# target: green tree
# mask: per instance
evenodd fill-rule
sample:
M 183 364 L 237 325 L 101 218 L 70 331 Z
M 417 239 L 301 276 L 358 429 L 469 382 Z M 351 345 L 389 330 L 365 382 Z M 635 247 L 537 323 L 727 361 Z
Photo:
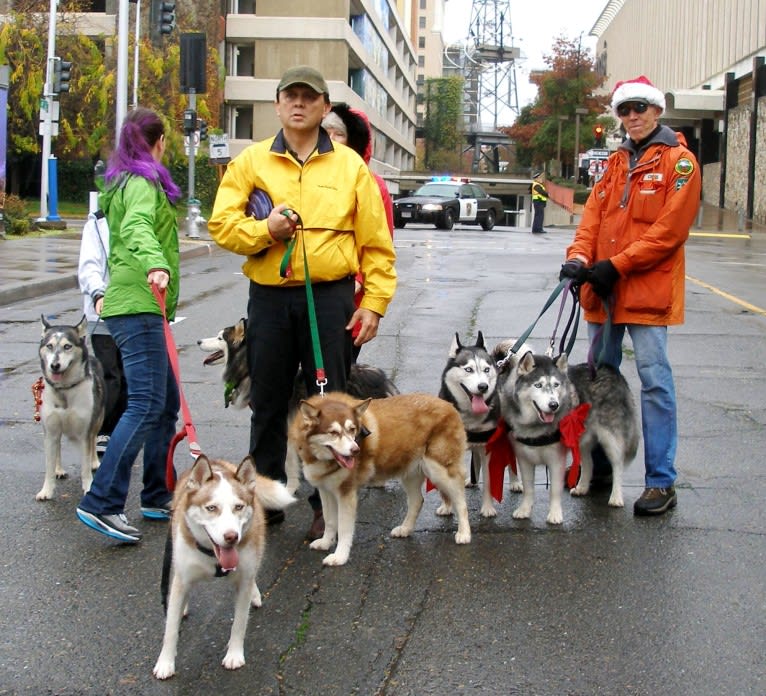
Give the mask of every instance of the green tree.
M 460 171 L 462 137 L 460 126 L 463 79 L 458 77 L 428 79 L 425 86 L 426 100 L 425 104 L 426 108 L 424 122 L 424 168 L 428 170 L 443 170 Z
M 555 40 L 551 54 L 543 57 L 548 70 L 533 74 L 530 80 L 538 86 L 537 98 L 523 109 L 514 125 L 500 129 L 516 142 L 518 162 L 523 166 L 542 167 L 546 161 L 555 159 L 557 155 L 559 127 L 561 123 L 561 161 L 571 166 L 574 158 L 575 132 L 575 108 L 585 108 L 587 113 L 581 116 L 580 133 L 581 150 L 591 146 L 593 127 L 597 122 L 603 124 L 607 132 L 614 127 L 614 120 L 605 114 L 610 96 L 595 94 L 607 79 L 596 72 L 594 61 L 588 50 L 582 48 L 579 39 L 575 41 L 562 36 Z M 562 122 L 559 116 L 568 118 Z

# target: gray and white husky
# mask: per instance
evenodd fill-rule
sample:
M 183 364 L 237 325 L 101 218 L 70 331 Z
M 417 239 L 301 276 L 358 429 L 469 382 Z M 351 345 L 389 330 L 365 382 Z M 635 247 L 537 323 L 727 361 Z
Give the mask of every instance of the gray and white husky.
M 624 468 L 635 458 L 639 439 L 636 412 L 629 386 L 623 376 L 616 370 L 608 366 L 599 367 L 592 378 L 588 364 L 568 365 L 566 354 L 553 358 L 526 352 L 512 370 L 500 393 L 501 410 L 511 430 L 510 434 L 521 476 L 524 491 L 522 501 L 513 513 L 514 519 L 530 518 L 534 501 L 534 466 L 547 466 L 550 477 L 550 499 L 547 523 L 560 524 L 563 520 L 561 500 L 564 484 L 567 449 L 561 441 L 561 420 L 581 403 L 590 403 L 590 408 L 579 443 L 582 460 L 579 481 L 571 491 L 574 496 L 586 495 L 589 491 L 593 470 L 592 451 L 599 443 L 612 465 L 613 481 L 609 506 L 623 507 L 622 483 Z
M 61 465 L 61 440 L 64 435 L 77 445 L 80 454 L 82 489 L 87 493 L 92 482 L 92 471 L 98 468 L 99 462 L 96 452 L 96 437 L 103 421 L 105 404 L 104 398 L 105 390 L 102 368 L 97 359 L 89 354 L 86 343 L 87 319 L 84 315 L 78 325 L 52 325 L 41 315 L 43 332 L 39 347 L 40 364 L 44 382 L 40 414 L 44 432 L 45 466 L 45 478 L 43 486 L 36 496 L 39 501 L 53 498 L 56 478 L 64 478 L 68 475 Z

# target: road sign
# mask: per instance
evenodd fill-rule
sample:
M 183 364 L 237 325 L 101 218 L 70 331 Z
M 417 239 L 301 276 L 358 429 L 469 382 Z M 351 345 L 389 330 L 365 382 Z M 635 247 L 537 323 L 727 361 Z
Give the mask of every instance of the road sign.
M 211 135 L 209 137 L 209 158 L 212 164 L 227 164 L 230 160 L 230 156 L 228 138 L 228 134 Z

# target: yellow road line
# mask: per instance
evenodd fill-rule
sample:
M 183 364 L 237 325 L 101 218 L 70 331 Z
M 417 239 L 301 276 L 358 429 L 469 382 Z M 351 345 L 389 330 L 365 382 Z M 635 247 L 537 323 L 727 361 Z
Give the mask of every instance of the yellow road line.
M 761 308 L 751 304 L 737 297 L 719 289 L 714 286 L 693 277 L 686 275 L 687 280 L 716 294 L 754 313 L 766 316 L 766 309 Z
M 752 235 L 744 233 L 734 233 L 712 232 L 690 232 L 690 236 L 695 237 L 727 238 L 732 239 L 750 239 Z

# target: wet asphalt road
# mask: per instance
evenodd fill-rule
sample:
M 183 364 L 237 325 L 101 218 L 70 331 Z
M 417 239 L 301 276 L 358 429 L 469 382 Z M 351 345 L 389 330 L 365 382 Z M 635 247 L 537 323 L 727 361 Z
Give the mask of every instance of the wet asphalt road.
M 39 373 L 36 355 L 40 312 L 74 322 L 80 318 L 80 298 L 73 289 L 4 306 L 0 323 L 2 379 L 0 406 L 0 526 L 2 530 L 0 694 L 120 695 L 169 694 L 334 695 L 517 694 L 529 695 L 644 694 L 766 694 L 766 530 L 764 456 L 766 449 L 766 315 L 766 239 L 691 239 L 688 245 L 687 274 L 700 281 L 687 284 L 687 323 L 671 330 L 670 348 L 679 400 L 678 509 L 658 519 L 633 518 L 631 505 L 643 488 L 642 452 L 626 473 L 625 509 L 608 509 L 606 493 L 564 501 L 564 525 L 546 525 L 547 497 L 544 473 L 538 471 L 535 509 L 531 521 L 513 521 L 514 495 L 506 491 L 497 519 L 481 519 L 479 490 L 467 491 L 474 541 L 465 547 L 453 544 L 454 522 L 435 516 L 436 493 L 428 495 L 414 535 L 405 541 L 388 537 L 404 512 L 404 496 L 396 483 L 362 492 L 354 547 L 346 567 L 325 569 L 303 539 L 312 514 L 304 499 L 288 511 L 286 523 L 269 531 L 267 557 L 259 575 L 264 607 L 251 611 L 244 669 L 229 673 L 220 666 L 230 628 L 233 594 L 222 579 L 198 587 L 181 633 L 176 678 L 160 683 L 150 674 L 161 644 L 163 621 L 159 587 L 166 524 L 140 521 L 137 466 L 126 512 L 144 531 L 144 541 L 134 547 L 113 543 L 80 525 L 73 512 L 80 496 L 78 467 L 67 444 L 63 462 L 72 476 L 59 484 L 54 502 L 35 502 L 43 474 L 42 428 L 32 420 L 31 384 Z M 571 230 L 555 230 L 540 239 L 522 230 L 458 228 L 448 233 L 425 226 L 396 231 L 400 286 L 376 341 L 363 348 L 361 360 L 388 370 L 401 390 L 435 393 L 454 332 L 468 342 L 481 329 L 488 343 L 519 334 L 532 322 L 554 285 Z M 218 368 L 205 368 L 195 342 L 246 314 L 247 287 L 234 256 L 221 252 L 185 261 L 179 314 L 186 318 L 174 328 L 184 387 L 204 451 L 239 462 L 248 443 L 248 414 L 224 408 Z M 544 348 L 556 317 L 553 310 L 540 321 L 531 341 Z M 637 396 L 638 386 L 629 351 L 623 369 Z M 586 359 L 584 327 L 573 353 L 574 362 Z M 177 467 L 189 462 L 183 443 L 176 454 Z

